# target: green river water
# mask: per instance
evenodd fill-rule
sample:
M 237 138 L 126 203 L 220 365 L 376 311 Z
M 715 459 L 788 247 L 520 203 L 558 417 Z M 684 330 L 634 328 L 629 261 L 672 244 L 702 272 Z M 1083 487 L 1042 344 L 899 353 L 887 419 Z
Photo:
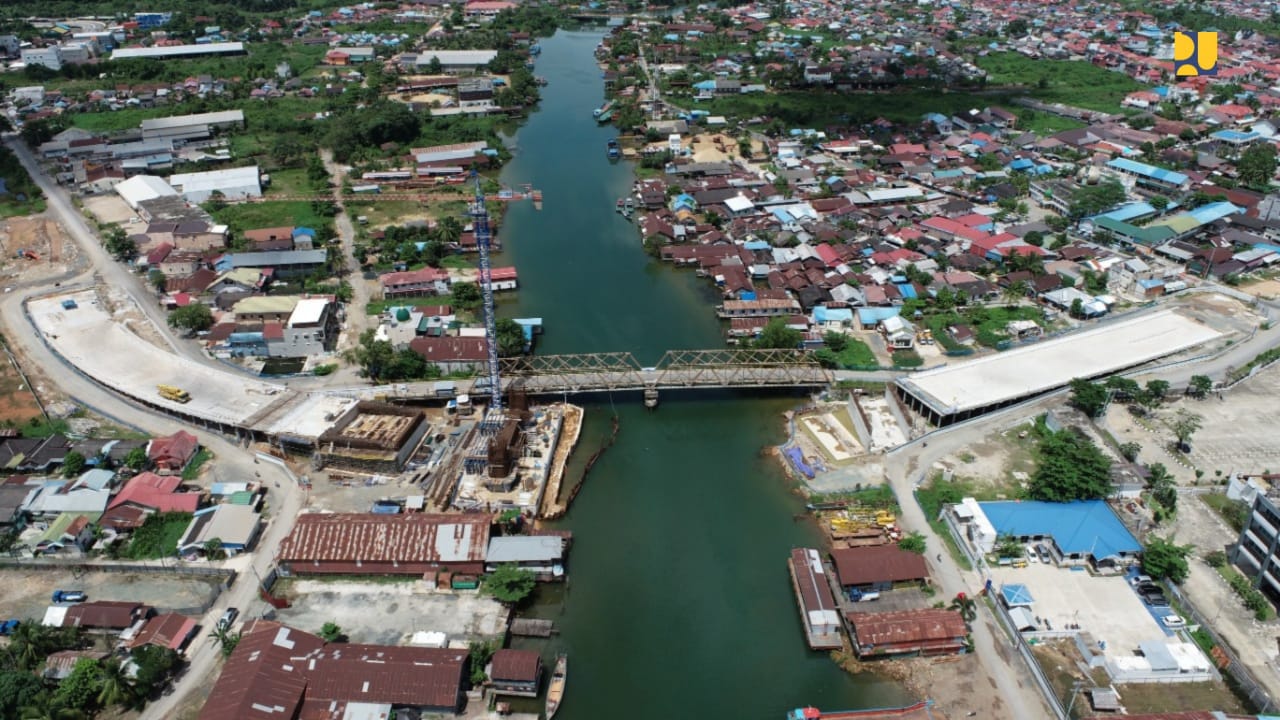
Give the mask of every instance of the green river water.
M 550 641 L 518 641 L 517 645 L 542 650 L 548 662 L 561 650 L 570 656 L 569 683 L 558 719 L 780 719 L 788 709 L 809 704 L 830 710 L 913 702 L 895 684 L 844 674 L 823 654 L 807 650 L 785 564 L 790 548 L 819 543 L 813 525 L 793 518 L 802 508 L 773 459 L 761 455 L 761 448 L 784 439 L 781 414 L 796 398 L 763 398 L 726 393 L 682 397 L 666 394 L 657 411 L 645 411 L 637 396 L 578 398 L 587 407 L 587 422 L 568 476 L 574 480 L 608 431 L 615 407 L 622 423 L 618 443 L 601 457 L 562 526 L 575 532 L 568 586 L 542 587 L 532 614 L 554 619 L 560 634 Z M 501 229 L 505 251 L 498 264 L 515 263 L 521 278 L 518 299 L 501 305 L 502 316 L 543 317 L 546 329 L 537 346 L 540 354 L 630 350 L 643 365 L 654 364 L 666 349 L 720 347 L 724 343 L 711 307 L 717 295 L 705 280 L 650 260 L 643 252 L 637 230 L 614 211 L 614 202 L 627 192 L 633 179 L 630 164 L 608 162 L 605 143 L 616 131 L 596 125 L 590 111 L 603 103 L 603 83 L 592 55 L 599 33 L 562 31 L 542 44 L 536 72 L 549 80 L 540 106 L 516 134 L 515 157 L 501 175 L 507 187 L 530 183 L 544 193 L 544 211 L 525 203 L 513 203 Z

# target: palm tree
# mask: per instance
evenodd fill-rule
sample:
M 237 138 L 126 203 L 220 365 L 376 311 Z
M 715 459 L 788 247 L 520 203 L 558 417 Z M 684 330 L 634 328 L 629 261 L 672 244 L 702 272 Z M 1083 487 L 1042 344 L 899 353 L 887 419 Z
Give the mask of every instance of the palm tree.
M 21 708 L 19 716 L 21 720 L 84 720 L 88 717 L 84 712 L 76 709 L 58 707 L 47 703 L 45 704 L 28 706 Z
M 441 218 L 436 227 L 436 233 L 439 241 L 447 245 L 456 244 L 461 238 L 463 227 L 461 221 L 457 218 L 451 215 L 447 215 Z
M 98 704 L 102 707 L 127 704 L 134 697 L 135 689 L 131 680 L 125 673 L 119 660 L 113 659 L 103 665 L 102 685 L 97 697 Z
M 975 619 L 977 614 L 975 601 L 963 593 L 959 593 L 952 601 L 949 609 L 959 612 L 966 622 L 971 622 Z
M 1004 289 L 1003 293 L 1006 299 L 1012 304 L 1016 304 L 1027 297 L 1030 288 L 1028 283 L 1024 280 L 1019 280 L 1010 284 Z

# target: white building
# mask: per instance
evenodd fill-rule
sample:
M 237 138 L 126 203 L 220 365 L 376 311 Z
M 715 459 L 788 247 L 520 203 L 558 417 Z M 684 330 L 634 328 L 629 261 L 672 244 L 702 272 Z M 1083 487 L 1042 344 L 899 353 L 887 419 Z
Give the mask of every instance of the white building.
M 55 71 L 60 70 L 63 64 L 63 58 L 62 49 L 56 45 L 47 47 L 22 49 L 20 54 L 21 62 L 29 66 L 34 65 L 40 65 Z
M 236 200 L 261 197 L 262 193 L 258 165 L 204 172 L 177 174 L 169 177 L 169 184 L 190 202 L 201 203 L 210 199 L 216 191 L 228 200 Z
M 138 175 L 117 184 L 114 189 L 120 196 L 132 209 L 137 210 L 142 202 L 162 197 L 178 196 L 178 192 L 160 177 L 145 175 Z

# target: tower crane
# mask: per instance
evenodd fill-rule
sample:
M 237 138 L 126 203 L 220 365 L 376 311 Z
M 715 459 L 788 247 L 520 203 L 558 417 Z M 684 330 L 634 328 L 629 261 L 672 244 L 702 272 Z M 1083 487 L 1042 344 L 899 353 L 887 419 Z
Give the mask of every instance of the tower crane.
M 479 283 L 482 295 L 486 338 L 487 362 L 487 371 L 490 399 L 488 414 L 491 422 L 501 423 L 500 415 L 503 403 L 497 340 L 495 304 L 492 290 L 490 253 L 491 245 L 491 233 L 485 198 L 479 174 L 473 169 L 471 174 L 475 184 L 475 197 L 468 214 L 471 219 L 479 253 Z

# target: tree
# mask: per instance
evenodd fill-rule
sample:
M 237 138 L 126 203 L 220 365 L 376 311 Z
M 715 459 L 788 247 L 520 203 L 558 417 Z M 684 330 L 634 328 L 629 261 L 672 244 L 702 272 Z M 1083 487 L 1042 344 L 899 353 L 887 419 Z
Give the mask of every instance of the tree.
M 482 291 L 476 283 L 468 282 L 453 283 L 451 295 L 451 304 L 459 308 L 466 309 L 473 309 L 479 307 L 482 302 Z
M 126 675 L 122 665 L 118 659 L 112 658 L 104 663 L 101 670 L 99 690 L 96 697 L 98 706 L 104 708 L 116 705 L 130 705 L 135 697 L 135 689 L 130 678 Z
M 1148 467 L 1149 474 L 1148 483 L 1152 498 L 1157 505 L 1155 514 L 1157 522 L 1162 522 L 1173 517 L 1176 513 L 1177 501 L 1177 487 L 1174 479 L 1162 463 L 1154 463 Z
M 228 657 L 233 653 L 241 638 L 241 633 L 231 634 L 228 625 L 219 622 L 208 634 L 207 636 L 219 644 L 221 653 L 223 657 Z
M 787 322 L 784 318 L 774 318 L 762 329 L 760 336 L 756 339 L 754 347 L 764 349 L 796 349 L 804 338 L 800 331 L 788 327 Z
M 520 603 L 532 593 L 536 582 L 534 575 L 531 571 L 520 568 L 513 564 L 503 564 L 483 579 L 482 586 L 482 591 L 503 603 L 513 605 Z
M 1110 390 L 1112 390 L 1114 399 L 1125 401 L 1129 401 L 1134 400 L 1140 396 L 1141 392 L 1141 388 L 1137 381 L 1121 376 L 1113 376 L 1106 379 L 1105 386 Z
M 322 639 L 328 643 L 342 643 L 347 641 L 347 636 L 336 623 L 331 621 L 324 623 L 319 634 Z
M 211 561 L 216 560 L 225 559 L 227 553 L 223 548 L 223 540 L 219 537 L 214 537 L 205 541 L 202 547 L 206 558 Z
M 34 674 L 17 670 L 0 671 L 0 717 L 7 718 L 15 717 L 20 708 L 35 705 L 42 701 L 45 696 L 45 686 Z
M 90 658 L 82 658 L 77 660 L 70 674 L 60 681 L 54 695 L 54 702 L 66 708 L 89 711 L 92 707 L 103 685 L 103 670 L 98 661 Z
M 1070 381 L 1070 386 L 1072 395 L 1071 400 L 1072 404 L 1091 418 L 1099 417 L 1107 405 L 1109 393 L 1105 385 L 1091 382 L 1082 378 L 1077 378 Z
M 146 466 L 148 459 L 145 447 L 135 447 L 125 457 L 123 463 L 126 467 L 136 471 L 140 471 Z
M 1078 297 L 1072 301 L 1069 311 L 1070 315 L 1075 318 L 1083 318 L 1083 301 Z
M 1026 552 L 1026 547 L 1019 539 L 1011 535 L 1005 534 L 998 537 L 994 547 L 995 553 L 998 558 L 1008 558 L 1013 559 L 1025 557 Z
M 503 357 L 511 357 L 518 356 L 524 353 L 525 345 L 525 336 L 523 328 L 511 318 L 500 318 L 496 324 L 496 333 L 499 355 Z
M 1188 393 L 1198 398 L 1203 398 L 1212 390 L 1213 382 L 1209 376 L 1205 375 L 1193 375 L 1190 379 L 1188 389 Z
M 967 622 L 971 622 L 976 619 L 976 602 L 971 598 L 962 592 L 957 594 L 950 604 L 950 609 L 960 613 L 963 619 Z
M 1085 499 L 1097 499 L 1105 497 L 1111 492 L 1110 468 L 1111 462 L 1085 435 L 1071 429 L 1047 433 L 1040 442 L 1037 452 L 1038 463 L 1028 491 L 1032 499 L 1053 502 L 1066 502 Z
M 117 259 L 123 261 L 130 261 L 137 255 L 136 245 L 123 228 L 118 225 L 112 225 L 104 237 L 103 242 L 105 248 Z
M 473 687 L 481 685 L 489 679 L 485 670 L 495 652 L 496 648 L 493 641 L 474 641 L 469 644 L 469 652 L 468 656 L 470 669 L 470 680 Z
M 132 653 L 132 659 L 137 669 L 134 678 L 134 687 L 137 699 L 143 700 L 168 681 L 171 675 L 181 664 L 181 658 L 175 651 L 162 647 L 148 644 L 137 648 Z
M 829 331 L 824 333 L 823 338 L 824 345 L 832 352 L 838 354 L 844 351 L 849 346 L 849 337 L 843 333 L 834 331 Z
M 1132 441 L 1121 443 L 1118 447 L 1121 454 L 1127 461 L 1132 462 L 1136 461 L 1141 449 L 1140 443 Z
M 1187 558 L 1193 549 L 1191 545 L 1181 546 L 1176 544 L 1169 540 L 1152 535 L 1143 550 L 1141 567 L 1144 573 L 1154 578 L 1167 578 L 1175 582 L 1180 583 L 1185 580 L 1189 572 Z
M 1277 168 L 1276 150 L 1272 144 L 1262 141 L 1251 146 L 1243 152 L 1236 164 L 1237 170 L 1241 180 L 1248 185 L 1259 188 L 1268 188 Z
M 1186 451 L 1193 435 L 1202 427 L 1203 417 L 1184 408 L 1180 408 L 1169 423 L 1170 428 L 1174 434 L 1180 450 Z
M 902 538 L 898 543 L 899 548 L 906 551 L 922 555 L 926 552 L 926 540 L 925 536 L 918 532 L 913 532 Z
M 148 282 L 155 288 L 157 292 L 164 292 L 167 285 L 167 279 L 164 273 L 158 269 L 151 269 L 148 273 Z
M 1141 404 L 1150 409 L 1158 408 L 1167 394 L 1171 383 L 1167 381 L 1157 379 L 1148 381 L 1138 399 Z
M 214 320 L 210 307 L 198 302 L 194 302 L 185 306 L 175 309 L 168 317 L 169 325 L 192 333 L 207 330 L 213 325 Z
M 1083 185 L 1072 193 L 1068 214 L 1071 220 L 1078 220 L 1085 217 L 1098 214 L 1112 208 L 1125 200 L 1126 193 L 1122 184 L 1114 179 L 1094 186 Z
M 1044 245 L 1044 234 L 1039 231 L 1030 231 L 1023 237 L 1024 241 L 1031 245 L 1039 247 Z
M 79 475 L 83 470 L 86 463 L 85 455 L 73 450 L 66 453 L 64 457 L 61 470 L 64 477 L 74 477 Z
M 1170 200 L 1166 197 L 1157 195 L 1149 199 L 1149 203 L 1158 211 L 1162 211 L 1168 207 Z
M 369 328 L 363 332 L 356 347 L 351 350 L 350 355 L 351 359 L 361 367 L 366 377 L 375 382 L 383 380 L 384 372 L 392 365 L 396 352 L 389 341 L 375 339 L 375 329 Z

